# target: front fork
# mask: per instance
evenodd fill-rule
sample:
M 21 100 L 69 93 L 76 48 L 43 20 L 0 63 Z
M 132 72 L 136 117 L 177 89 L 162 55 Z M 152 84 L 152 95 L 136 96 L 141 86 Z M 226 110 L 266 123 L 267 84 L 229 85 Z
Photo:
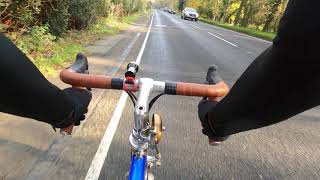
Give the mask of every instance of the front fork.
M 151 122 L 147 126 L 144 132 L 137 133 L 136 131 L 133 131 L 129 139 L 130 143 L 132 147 L 131 158 L 130 170 L 129 175 L 129 180 L 138 180 L 153 179 L 149 177 L 154 175 L 146 172 L 153 167 L 154 163 L 158 166 L 161 166 L 161 155 L 157 146 L 162 138 L 163 132 L 165 129 L 162 123 L 161 117 L 157 114 L 153 114 Z M 148 150 L 153 151 L 153 155 L 148 155 Z

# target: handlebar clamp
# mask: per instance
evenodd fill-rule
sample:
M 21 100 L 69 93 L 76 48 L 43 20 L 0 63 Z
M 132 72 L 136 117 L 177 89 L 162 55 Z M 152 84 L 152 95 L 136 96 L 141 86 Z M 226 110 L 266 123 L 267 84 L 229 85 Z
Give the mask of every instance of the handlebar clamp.
M 137 88 L 137 86 L 135 82 L 135 79 L 132 77 L 126 77 L 124 82 L 123 85 L 123 91 L 127 91 L 125 92 L 129 91 L 136 92 Z

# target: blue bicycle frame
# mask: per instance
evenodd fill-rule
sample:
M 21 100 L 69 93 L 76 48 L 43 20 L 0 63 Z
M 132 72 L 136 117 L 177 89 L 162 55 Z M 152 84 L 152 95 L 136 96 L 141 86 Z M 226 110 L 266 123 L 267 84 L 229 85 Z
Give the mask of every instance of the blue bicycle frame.
M 131 162 L 129 176 L 128 180 L 145 180 L 147 164 L 147 156 L 145 155 L 141 155 L 143 156 L 139 157 L 135 154 L 133 154 L 131 158 Z

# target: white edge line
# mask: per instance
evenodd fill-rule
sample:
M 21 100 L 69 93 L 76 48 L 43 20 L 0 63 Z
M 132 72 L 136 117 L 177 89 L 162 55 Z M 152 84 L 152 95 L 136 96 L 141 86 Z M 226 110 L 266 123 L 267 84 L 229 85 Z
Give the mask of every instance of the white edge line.
M 158 24 L 160 25 L 154 25 L 154 27 L 167 27 L 167 25 L 162 25 Z
M 228 29 L 213 25 L 202 22 L 198 22 L 208 26 L 212 26 L 216 28 L 224 30 L 228 32 L 230 32 L 236 34 L 234 35 L 239 34 L 239 36 L 243 36 L 248 38 L 249 39 L 260 41 L 267 43 L 272 44 L 272 41 L 268 41 L 257 37 L 252 36 L 239 32 Z M 210 30 L 209 28 L 208 30 Z
M 115 133 L 121 117 L 126 101 L 128 96 L 127 93 L 123 92 L 122 93 L 112 117 L 106 131 L 103 137 L 96 153 L 93 159 L 90 167 L 85 178 L 85 180 L 98 180 L 104 163 L 108 153 L 113 137 Z M 139 64 L 141 60 L 150 32 L 153 21 L 153 19 L 154 13 L 151 18 L 151 21 L 145 38 L 142 46 L 138 55 L 136 59 L 136 63 Z
M 153 21 L 153 19 L 154 13 L 151 18 L 151 20 L 146 36 L 143 43 L 140 51 L 136 59 L 136 63 L 139 64 L 140 64 L 141 59 L 145 48 L 146 46 L 147 41 L 150 33 Z
M 238 46 L 228 41 L 213 34 L 209 32 L 207 33 L 227 43 L 235 47 L 239 47 Z

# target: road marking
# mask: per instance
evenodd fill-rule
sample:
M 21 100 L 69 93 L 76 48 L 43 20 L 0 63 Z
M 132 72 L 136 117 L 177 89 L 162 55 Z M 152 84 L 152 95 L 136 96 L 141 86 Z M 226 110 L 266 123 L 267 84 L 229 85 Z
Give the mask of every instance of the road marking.
M 161 25 L 153 25 L 156 27 L 167 27 L 167 25 L 163 25 L 159 24 Z
M 99 146 L 94 158 L 93 159 L 90 167 L 85 178 L 85 180 L 98 180 L 105 160 L 107 156 L 113 137 L 115 133 L 121 117 L 128 96 L 126 92 L 122 92 L 122 93 L 115 110 L 108 126 Z M 150 24 L 145 38 L 139 53 L 136 59 L 136 64 L 140 64 L 141 59 L 146 46 L 147 41 L 150 33 L 154 15 L 152 15 Z
M 200 23 L 207 26 L 217 28 L 215 29 L 223 30 L 227 32 L 229 32 L 235 34 L 239 34 L 239 38 L 241 35 L 244 39 L 246 36 L 246 38 L 260 41 L 270 44 L 272 44 L 272 40 L 271 42 L 263 39 L 252 36 L 239 32 L 228 29 L 213 25 L 208 24 L 203 22 L 198 22 Z M 232 36 L 238 36 L 236 35 L 229 35 Z M 209 29 L 209 28 L 206 30 L 211 30 L 213 29 Z
M 198 29 L 202 29 L 201 28 L 195 25 L 191 24 L 188 25 L 191 25 Z
M 138 64 L 140 64 L 141 59 L 145 48 L 146 46 L 147 41 L 150 33 L 153 21 L 153 17 L 154 15 L 153 13 L 151 20 L 146 36 L 143 43 L 140 51 L 137 57 L 136 62 Z
M 239 35 L 232 34 L 218 33 L 222 35 L 223 35 L 236 37 L 241 38 L 253 40 L 260 41 L 270 44 L 273 42 L 268 41 L 258 38 L 251 36 L 249 36 L 245 34 Z M 241 33 L 235 32 L 236 33 L 240 34 Z
M 207 33 L 210 34 L 210 35 L 215 37 L 231 45 L 235 47 L 239 47 L 238 46 L 228 41 L 213 34 L 209 32 Z

